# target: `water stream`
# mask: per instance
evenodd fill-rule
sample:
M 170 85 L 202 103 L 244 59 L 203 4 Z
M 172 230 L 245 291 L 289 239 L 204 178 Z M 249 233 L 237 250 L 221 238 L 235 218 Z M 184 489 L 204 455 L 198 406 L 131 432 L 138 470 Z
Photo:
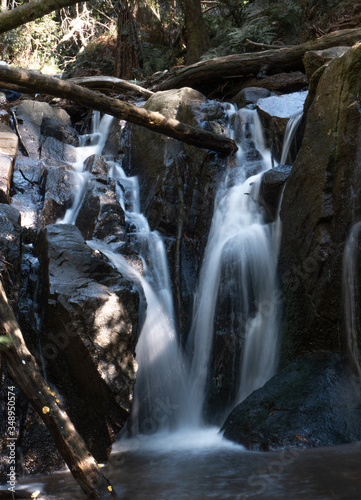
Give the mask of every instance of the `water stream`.
M 229 117 L 233 125 L 231 133 L 240 147 L 234 162 L 227 171 L 217 193 L 213 218 L 198 285 L 194 297 L 193 318 L 186 349 L 182 350 L 178 339 L 166 253 L 161 236 L 150 228 L 144 216 L 140 213 L 138 183 L 135 177 L 127 177 L 119 163 L 109 162 L 109 175 L 116 179 L 118 200 L 124 210 L 127 223 L 132 229 L 129 238 L 140 259 L 136 266 L 121 253 L 122 244 L 93 240 L 88 242 L 92 249 L 102 252 L 122 274 L 134 283 L 140 291 L 142 307 L 142 329 L 136 349 L 136 355 L 139 366 L 135 388 L 133 411 L 128 429 L 113 447 L 113 455 L 104 470 L 121 498 L 132 500 L 230 499 L 244 500 L 254 497 L 265 499 L 354 499 L 361 486 L 361 476 L 355 460 L 360 450 L 359 444 L 325 450 L 293 450 L 276 453 L 254 453 L 223 439 L 217 430 L 230 409 L 267 381 L 275 372 L 278 359 L 278 332 L 279 308 L 276 266 L 280 235 L 280 220 L 268 223 L 257 200 L 262 174 L 272 166 L 271 154 L 265 146 L 262 129 L 256 111 L 229 107 Z M 234 341 L 231 356 L 234 372 L 228 403 L 218 414 L 217 427 L 207 426 L 204 417 L 207 383 L 210 378 L 214 337 L 221 332 L 215 331 L 216 317 L 221 294 L 226 290 L 231 307 L 231 334 Z M 83 162 L 90 154 L 101 154 L 106 136 L 96 131 L 84 140 L 91 143 L 81 148 L 75 166 L 78 188 L 76 201 L 62 222 L 74 223 L 88 180 L 88 174 L 83 171 Z M 78 491 L 74 492 L 74 482 L 68 472 L 53 474 L 51 481 L 25 478 L 22 486 L 29 491 L 39 490 L 66 500 L 85 497 Z M 110 125 L 111 119 L 104 116 L 99 128 L 104 132 Z M 333 475 L 328 474 L 331 461 L 335 469 Z M 344 252 L 353 252 L 351 244 Z M 352 331 L 352 310 L 349 321 Z M 290 135 L 297 125 L 292 124 Z
M 357 339 L 358 337 L 358 329 L 356 309 L 357 309 L 357 289 L 356 285 L 357 275 L 357 259 L 360 242 L 361 220 L 353 225 L 351 229 L 345 245 L 343 256 L 343 286 L 344 304 L 346 328 L 349 353 L 355 367 L 361 376 L 361 366 L 360 351 Z

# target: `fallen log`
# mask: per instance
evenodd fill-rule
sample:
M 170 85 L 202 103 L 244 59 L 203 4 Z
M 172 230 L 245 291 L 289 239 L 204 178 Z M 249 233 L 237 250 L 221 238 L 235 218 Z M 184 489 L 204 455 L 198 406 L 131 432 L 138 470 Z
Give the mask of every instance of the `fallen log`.
M 302 59 L 305 53 L 312 50 L 321 50 L 337 46 L 351 46 L 360 41 L 361 41 L 361 28 L 356 28 L 332 33 L 321 38 L 291 47 L 272 49 L 266 51 L 237 54 L 221 57 L 200 62 L 186 67 L 180 70 L 173 76 L 159 85 L 157 90 L 166 90 L 188 86 L 192 87 L 198 90 L 208 83 L 223 81 L 228 78 L 245 77 L 262 73 L 267 73 L 273 70 L 282 71 L 296 71 L 303 68 Z
M 116 495 L 109 482 L 102 473 L 97 463 L 88 450 L 82 438 L 77 432 L 65 411 L 61 407 L 40 373 L 34 358 L 26 346 L 22 333 L 11 308 L 8 303 L 4 288 L 0 279 L 0 333 L 10 340 L 7 347 L 2 350 L 2 354 L 8 367 L 10 376 L 22 391 L 44 422 L 53 437 L 57 447 L 73 476 L 89 498 L 102 498 Z M 15 430 L 13 435 L 8 436 L 8 443 L 12 438 L 15 443 Z
M 126 80 L 114 77 L 108 76 L 92 76 L 86 77 L 71 78 L 66 81 L 73 83 L 95 90 L 111 90 L 119 92 L 133 92 L 142 97 L 148 99 L 153 93 L 152 91 L 145 88 L 132 83 Z
M 133 104 L 126 103 L 83 87 L 79 85 L 19 68 L 14 68 L 7 66 L 0 66 L 0 77 L 1 85 L 5 88 L 9 88 L 15 84 L 37 93 L 43 93 L 71 100 L 89 107 L 141 126 L 197 147 L 208 149 L 229 155 L 233 154 L 238 148 L 232 139 L 198 128 L 189 126 L 174 119 L 167 119 L 161 113 L 148 111 Z

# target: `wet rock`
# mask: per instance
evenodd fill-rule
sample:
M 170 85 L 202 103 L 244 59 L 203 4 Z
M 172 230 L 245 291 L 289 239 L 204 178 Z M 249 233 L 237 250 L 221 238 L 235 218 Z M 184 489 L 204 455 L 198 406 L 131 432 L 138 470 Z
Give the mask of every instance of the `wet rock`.
M 23 228 L 34 228 L 37 226 L 39 214 L 43 205 L 43 195 L 42 188 L 44 177 L 46 170 L 43 163 L 38 160 L 34 160 L 25 156 L 19 155 L 16 161 L 13 176 L 11 195 L 11 205 L 15 207 L 21 214 L 21 223 Z
M 69 167 L 60 166 L 48 168 L 45 173 L 44 202 L 39 221 L 39 227 L 43 227 L 49 224 L 53 224 L 59 219 L 63 218 L 68 208 L 70 208 L 73 202 L 73 190 L 72 173 L 69 169 Z
M 16 304 L 19 285 L 21 264 L 21 236 L 20 213 L 14 208 L 5 204 L 0 204 L 0 259 L 0 269 L 6 291 L 9 296 L 10 301 L 13 306 Z
M 348 51 L 350 47 L 346 46 L 339 46 L 317 51 L 312 51 L 306 52 L 303 58 L 303 62 L 308 80 L 310 80 L 312 76 L 320 67 L 329 62 L 336 57 L 340 57 Z
M 260 99 L 257 104 L 257 109 L 266 132 L 266 140 L 268 145 L 271 149 L 275 159 L 278 163 L 281 158 L 283 142 L 287 123 L 290 118 L 298 114 L 302 113 L 304 104 L 307 96 L 307 92 L 298 92 L 294 93 L 277 96 L 272 96 L 264 99 Z
M 48 379 L 54 386 L 78 432 L 82 435 L 89 449 L 99 462 L 108 459 L 112 442 L 124 424 L 131 409 L 133 386 L 135 381 L 136 363 L 134 357 L 134 350 L 137 339 L 138 309 L 138 295 L 133 288 L 115 269 L 108 265 L 99 266 L 99 260 L 86 244 L 78 228 L 73 225 L 58 224 L 47 226 L 40 234 L 37 246 L 40 261 L 41 279 L 40 301 L 43 320 L 41 335 L 43 354 Z
M 75 163 L 76 159 L 76 155 L 75 151 L 72 147 L 67 144 L 60 141 L 53 137 L 49 137 L 43 138 L 42 136 L 40 144 L 40 158 L 46 162 L 53 161 L 60 162 Z
M 92 155 L 86 159 L 84 163 L 84 171 L 90 172 L 94 177 L 96 181 L 106 184 L 108 179 L 108 171 L 109 167 L 107 162 L 103 158 L 102 156 L 96 155 Z
M 79 147 L 79 136 L 75 129 L 69 125 L 62 122 L 50 116 L 44 115 L 41 124 L 41 128 L 40 130 L 42 138 L 51 137 L 61 142 L 75 147 Z
M 283 167 L 276 167 L 265 172 L 262 177 L 259 195 L 259 202 L 265 209 L 270 221 L 274 221 L 277 215 L 279 209 L 279 205 L 284 186 L 285 183 L 291 171 L 291 167 L 287 168 Z
M 320 352 L 307 355 L 294 360 L 276 375 L 261 388 L 255 391 L 232 411 L 223 425 L 224 437 L 241 444 L 252 450 L 275 450 L 290 447 L 310 448 L 335 445 L 360 441 L 361 431 L 359 424 L 361 416 L 361 388 L 360 381 L 353 373 L 342 356 L 325 352 Z
M 361 183 L 359 130 L 361 126 L 359 109 L 357 105 L 361 79 L 360 75 L 361 45 L 352 48 L 341 57 L 332 60 L 324 70 L 318 82 L 316 93 L 308 113 L 303 143 L 285 187 L 281 211 L 281 219 L 283 225 L 279 267 L 284 301 L 284 320 L 283 325 L 282 360 L 283 364 L 305 352 L 324 350 L 347 352 L 348 348 L 343 309 L 342 276 L 342 264 L 344 245 L 353 223 L 361 219 Z
M 69 115 L 64 110 L 55 107 L 51 107 L 48 103 L 36 101 L 27 100 L 21 102 L 16 109 L 16 114 L 18 121 L 20 133 L 30 155 L 35 159 L 39 159 L 41 136 L 41 127 L 44 117 L 54 118 L 63 125 L 70 126 L 71 122 Z
M 175 302 L 178 306 L 178 316 L 183 331 L 187 331 L 190 318 L 190 308 L 192 304 L 194 288 L 207 239 L 213 211 L 214 198 L 218 182 L 226 165 L 226 159 L 214 153 L 187 145 L 137 126 L 132 126 L 130 139 L 133 146 L 129 164 L 124 166 L 126 171 L 139 177 L 141 210 L 147 216 L 151 229 L 155 229 L 169 238 L 168 253 L 172 281 L 176 284 L 174 288 Z M 220 104 L 209 101 L 200 93 L 191 89 L 184 88 L 154 94 L 144 106 L 147 110 L 157 111 L 169 118 L 174 118 L 191 125 L 197 125 L 207 129 L 207 122 L 212 126 L 216 123 L 224 133 L 226 128 L 223 122 L 225 114 L 224 109 Z
M 108 242 L 123 241 L 126 230 L 125 223 L 124 211 L 117 201 L 116 196 L 116 188 L 114 180 L 110 180 L 106 185 L 95 181 L 89 182 L 87 192 L 85 196 L 76 219 L 76 225 L 80 230 L 85 239 L 97 238 Z
M 259 99 L 266 98 L 271 96 L 271 91 L 267 89 L 260 87 L 247 87 L 238 92 L 232 99 L 232 103 L 233 102 L 240 108 L 244 107 L 248 105 L 253 105 L 257 103 Z

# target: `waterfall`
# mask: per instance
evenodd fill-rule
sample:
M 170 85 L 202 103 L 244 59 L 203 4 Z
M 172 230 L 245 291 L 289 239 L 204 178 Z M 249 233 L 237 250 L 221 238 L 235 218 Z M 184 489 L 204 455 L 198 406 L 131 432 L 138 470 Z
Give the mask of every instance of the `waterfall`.
M 358 329 L 356 309 L 357 305 L 357 290 L 356 286 L 357 280 L 357 260 L 360 242 L 359 241 L 361 226 L 361 220 L 352 226 L 346 243 L 343 255 L 343 280 L 342 284 L 343 288 L 345 318 L 347 338 L 349 353 L 360 375 L 361 373 L 361 365 L 360 352 L 358 344 Z
M 87 241 L 88 245 L 106 255 L 120 273 L 135 284 L 144 300 L 141 306 L 141 312 L 143 324 L 136 347 L 136 357 L 138 365 L 137 379 L 134 391 L 134 400 L 130 422 L 127 430 L 132 434 L 150 434 L 175 428 L 182 414 L 180 402 L 185 400 L 186 394 L 185 382 L 186 378 L 185 364 L 177 337 L 172 296 L 167 257 L 163 241 L 158 233 L 150 230 L 147 220 L 139 211 L 139 188 L 137 178 L 127 176 L 119 163 L 113 163 L 109 175 L 117 180 L 117 199 L 124 210 L 126 222 L 132 229 L 129 235 L 131 244 L 141 259 L 142 263 L 139 269 L 128 261 L 125 256 L 120 254 L 123 243 L 109 244 L 98 241 Z
M 274 374 L 277 358 L 277 317 L 278 313 L 277 300 L 277 289 L 275 272 L 279 238 L 278 224 L 265 224 L 262 210 L 258 202 L 258 193 L 262 174 L 271 167 L 271 156 L 264 144 L 262 128 L 256 111 L 243 109 L 237 112 L 230 113 L 236 126 L 235 137 L 240 147 L 236 163 L 227 173 L 226 177 L 217 194 L 213 219 L 200 276 L 199 286 L 195 296 L 193 320 L 187 349 L 192 353 L 190 373 L 190 401 L 192 410 L 189 415 L 189 425 L 202 426 L 202 412 L 210 366 L 213 340 L 214 336 L 215 312 L 221 281 L 226 279 L 233 288 L 229 294 L 233 309 L 230 313 L 240 317 L 235 330 L 232 332 L 241 348 L 235 350 L 241 353 L 235 364 L 241 367 L 234 382 L 236 395 L 233 405 L 242 400 L 254 390 L 260 387 Z M 228 269 L 226 275 L 222 277 L 222 272 Z M 224 408 L 224 416 L 230 408 Z M 257 169 L 257 174 L 249 175 Z
M 96 154 L 101 155 L 108 136 L 113 117 L 105 114 L 100 120 L 100 111 L 94 111 L 92 121 L 92 130 L 90 134 L 84 134 L 79 137 L 80 143 L 80 147 L 74 148 L 76 160 L 72 165 L 72 174 L 76 188 L 75 193 L 75 198 L 72 206 L 66 212 L 64 218 L 60 222 L 66 224 L 74 224 L 81 206 L 81 204 L 87 189 L 89 178 L 89 173 L 84 171 L 84 161 L 90 156 Z
M 301 121 L 303 116 L 303 112 L 295 115 L 290 118 L 287 123 L 285 131 L 283 143 L 281 156 L 280 165 L 285 165 L 290 151 L 291 145 Z
M 279 222 L 266 223 L 262 206 L 257 202 L 262 174 L 272 166 L 271 154 L 265 145 L 262 127 L 256 111 L 244 109 L 237 111 L 231 105 L 227 111 L 234 128 L 230 132 L 240 147 L 234 162 L 230 164 L 216 196 L 214 213 L 198 286 L 194 298 L 193 317 L 185 354 L 181 349 L 177 334 L 166 252 L 162 238 L 156 231 L 151 231 L 144 215 L 140 213 L 138 180 L 134 177 L 127 177 L 120 163 L 108 161 L 109 169 L 108 175 L 116 180 L 118 201 L 124 210 L 126 222 L 130 229 L 127 243 L 140 258 L 137 263 L 122 255 L 123 242 L 110 243 L 94 240 L 87 242 L 92 249 L 102 252 L 120 272 L 138 288 L 141 299 L 141 330 L 136 348 L 136 358 L 139 366 L 135 385 L 133 409 L 128 430 L 131 434 L 147 434 L 185 428 L 199 429 L 204 425 L 203 412 L 211 367 L 214 342 L 216 312 L 220 307 L 221 293 L 226 290 L 230 305 L 229 317 L 233 318 L 230 333 L 234 347 L 230 353 L 234 367 L 228 401 L 218 416 L 218 425 L 231 408 L 265 383 L 274 373 L 277 361 L 278 339 L 278 316 L 276 266 L 280 230 Z M 74 223 L 82 201 L 83 193 L 87 188 L 88 176 L 83 172 L 83 163 L 88 156 L 102 151 L 111 120 L 104 116 L 99 126 L 104 135 L 94 130 L 92 135 L 85 138 L 85 146 L 79 149 L 75 169 L 82 179 L 72 209 L 68 211 L 63 222 Z

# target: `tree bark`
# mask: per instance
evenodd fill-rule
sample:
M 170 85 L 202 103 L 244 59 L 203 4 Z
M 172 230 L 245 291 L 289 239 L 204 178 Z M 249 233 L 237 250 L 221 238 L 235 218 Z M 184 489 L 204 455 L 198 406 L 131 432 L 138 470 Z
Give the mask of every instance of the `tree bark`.
M 68 7 L 80 2 L 82 0 L 34 0 L 19 6 L 14 9 L 3 12 L 0 15 L 0 34 L 11 30 L 17 27 L 42 17 L 56 10 L 59 10 L 65 7 Z
M 68 79 L 67 81 L 73 83 L 95 90 L 99 90 L 101 91 L 106 89 L 121 92 L 133 92 L 142 97 L 148 99 L 153 93 L 152 91 L 132 83 L 126 80 L 114 77 L 108 76 L 91 76 L 89 77 L 81 77 Z
M 187 44 L 187 49 L 186 60 L 187 64 L 192 64 L 198 62 L 202 54 L 203 54 L 212 47 L 208 31 L 203 18 L 200 0 L 183 0 L 182 4 L 185 16 Z
M 1 85 L 5 87 L 15 84 L 38 93 L 39 92 L 71 100 L 97 110 L 104 112 L 113 116 L 147 128 L 154 131 L 197 147 L 208 149 L 229 155 L 234 153 L 238 149 L 234 141 L 226 137 L 199 128 L 188 126 L 174 119 L 168 119 L 158 112 L 151 112 L 132 104 L 126 103 L 93 91 L 75 84 L 22 69 L 5 66 L 0 66 L 0 77 Z
M 351 46 L 361 40 L 361 28 L 345 30 L 327 35 L 321 38 L 298 45 L 286 48 L 280 48 L 261 52 L 230 55 L 201 62 L 192 65 L 178 71 L 176 75 L 159 85 L 158 90 L 165 90 L 189 86 L 197 89 L 208 83 L 217 82 L 224 82 L 226 78 L 244 77 L 274 70 L 278 71 L 283 70 L 289 71 L 303 68 L 302 59 L 305 53 L 312 50 L 320 50 L 337 46 Z
M 0 280 L 0 332 L 11 340 L 11 344 L 1 352 L 7 364 L 11 378 L 17 384 L 44 422 L 53 437 L 58 449 L 68 466 L 72 474 L 82 489 L 90 498 L 94 498 L 114 496 L 115 494 L 109 482 L 103 475 L 97 463 L 88 450 L 83 440 L 76 430 L 66 413 L 60 406 L 41 375 L 34 358 L 27 348 L 18 324 L 11 308 L 8 303 L 3 286 Z

